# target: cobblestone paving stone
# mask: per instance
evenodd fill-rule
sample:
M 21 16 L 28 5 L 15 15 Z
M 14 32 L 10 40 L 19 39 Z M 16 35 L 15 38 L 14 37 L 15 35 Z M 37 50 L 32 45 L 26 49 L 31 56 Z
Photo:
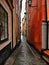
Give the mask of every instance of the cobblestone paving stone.
M 34 52 L 33 53 L 30 51 L 29 46 L 27 43 L 24 36 L 21 43 L 21 45 L 19 46 L 19 48 L 16 49 L 15 51 L 12 53 L 12 55 L 9 57 L 9 59 L 7 60 L 4 65 L 48 65 L 41 59 L 40 55 L 33 49 L 32 51 L 35 51 L 35 55 L 34 55 Z M 36 56 L 35 56 L 36 55 Z

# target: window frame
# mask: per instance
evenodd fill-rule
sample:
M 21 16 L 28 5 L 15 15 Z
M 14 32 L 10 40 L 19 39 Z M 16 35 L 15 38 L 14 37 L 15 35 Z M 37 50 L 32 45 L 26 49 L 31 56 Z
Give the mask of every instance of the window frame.
M 5 40 L 0 40 L 0 44 L 3 43 L 8 40 L 8 14 L 4 7 L 3 7 L 1 3 L 0 2 L 0 6 L 4 11 L 5 13 L 6 11 L 7 17 L 7 38 L 3 39 Z M 5 27 L 4 30 L 5 32 Z M 5 33 L 4 34 L 5 36 Z

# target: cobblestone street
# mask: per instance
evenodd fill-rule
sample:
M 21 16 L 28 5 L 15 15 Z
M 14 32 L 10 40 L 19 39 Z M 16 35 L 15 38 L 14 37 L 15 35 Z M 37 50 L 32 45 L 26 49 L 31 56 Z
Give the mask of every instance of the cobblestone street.
M 22 37 L 22 40 L 20 46 L 17 48 L 16 49 L 12 54 L 7 60 L 4 65 L 47 65 L 41 58 L 39 54 L 32 48 L 27 44 L 25 37 Z

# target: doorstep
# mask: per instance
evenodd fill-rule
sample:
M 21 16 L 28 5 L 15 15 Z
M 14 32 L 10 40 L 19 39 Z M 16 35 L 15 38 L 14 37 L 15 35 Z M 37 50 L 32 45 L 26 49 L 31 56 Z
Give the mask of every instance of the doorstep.
M 42 53 L 42 57 L 49 65 L 49 50 L 43 50 Z

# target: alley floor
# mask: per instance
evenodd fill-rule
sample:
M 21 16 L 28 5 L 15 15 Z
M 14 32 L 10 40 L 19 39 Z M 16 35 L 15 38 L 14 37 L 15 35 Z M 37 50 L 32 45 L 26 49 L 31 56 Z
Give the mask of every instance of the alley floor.
M 29 45 L 26 41 L 25 37 L 22 36 L 22 40 L 20 46 L 17 48 L 15 50 L 12 54 L 7 60 L 4 65 L 47 65 L 45 61 L 41 59 L 40 55 L 36 52 L 34 48 L 30 48 L 32 47 L 30 46 Z

